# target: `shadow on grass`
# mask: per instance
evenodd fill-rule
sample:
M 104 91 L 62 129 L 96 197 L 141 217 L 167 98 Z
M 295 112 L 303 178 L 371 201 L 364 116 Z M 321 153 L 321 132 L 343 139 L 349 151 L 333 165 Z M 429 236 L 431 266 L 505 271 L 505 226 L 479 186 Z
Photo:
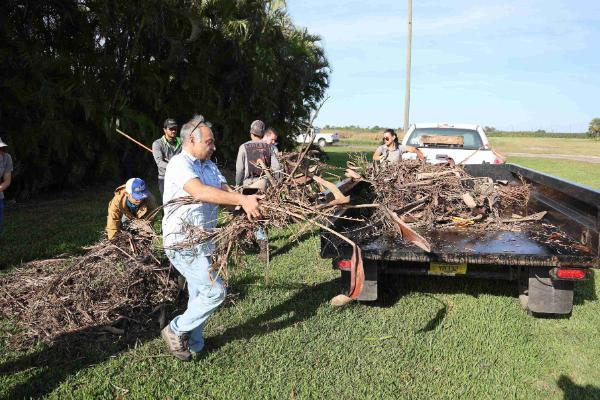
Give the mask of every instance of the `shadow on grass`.
M 439 303 L 440 307 L 433 318 L 422 328 L 417 331 L 417 333 L 424 333 L 432 331 L 436 329 L 443 321 L 449 311 L 449 307 L 446 303 L 435 297 L 430 295 L 424 295 L 434 300 Z
M 593 400 L 600 399 L 600 387 L 589 385 L 582 386 L 576 384 L 567 376 L 561 375 L 557 382 L 558 387 L 563 391 L 563 400 Z
M 318 231 L 310 230 L 301 235 L 293 241 L 289 240 L 280 247 L 273 249 L 270 253 L 270 257 L 274 257 L 288 252 L 292 249 L 297 246 L 298 243 L 304 241 L 310 237 L 319 235 Z
M 154 323 L 143 328 L 126 330 L 126 335 L 117 338 L 107 333 L 99 333 L 96 328 L 63 335 L 57 338 L 53 344 L 44 346 L 25 354 L 9 355 L 9 359 L 0 365 L 0 376 L 27 374 L 26 378 L 10 387 L 5 387 L 0 390 L 0 397 L 9 399 L 18 398 L 38 398 L 49 394 L 70 376 L 91 365 L 101 363 L 120 353 L 127 351 L 132 347 L 154 339 L 160 335 L 158 325 Z M 312 317 L 320 306 L 338 291 L 339 283 L 336 279 L 312 286 L 295 284 L 265 285 L 265 290 L 298 290 L 291 298 L 271 308 L 263 314 L 234 327 L 215 337 L 210 338 L 207 342 L 205 355 L 209 352 L 215 351 L 227 342 L 240 339 L 247 339 L 272 332 L 296 324 Z M 224 307 L 232 306 L 237 301 L 246 297 L 249 286 L 259 282 L 261 277 L 252 276 L 241 279 L 230 288 L 235 297 L 234 301 L 225 302 Z M 170 317 L 181 310 L 174 308 L 169 311 Z M 180 299 L 179 307 L 183 306 L 187 299 Z
M 35 398 L 42 397 L 50 393 L 71 375 L 91 365 L 103 362 L 115 355 L 127 350 L 137 343 L 143 343 L 153 339 L 159 335 L 158 325 L 153 329 L 146 329 L 126 334 L 115 341 L 110 340 L 115 337 L 107 333 L 100 333 L 92 329 L 60 336 L 52 345 L 48 345 L 17 358 L 11 359 L 0 365 L 0 375 L 12 375 L 20 373 L 26 373 L 31 375 L 23 382 L 19 383 L 10 388 L 5 387 L 0 391 L 6 399 L 29 398 Z
M 237 326 L 229 328 L 217 336 L 211 337 L 207 342 L 206 348 L 208 352 L 212 352 L 217 351 L 220 347 L 229 342 L 242 339 L 248 339 L 280 330 L 304 321 L 314 316 L 318 308 L 326 302 L 339 291 L 339 283 L 338 279 L 328 281 L 314 285 L 305 285 L 289 299 L 269 309 L 264 313 Z M 271 290 L 278 285 L 271 286 L 267 285 L 264 290 Z M 289 289 L 286 284 L 282 288 Z
M 410 276 L 391 274 L 386 274 L 379 284 L 379 291 L 378 300 L 375 305 L 383 307 L 392 307 L 401 297 L 413 292 L 424 293 L 427 295 L 444 294 L 465 294 L 477 298 L 482 294 L 486 294 L 498 296 L 517 298 L 517 286 L 515 281 L 476 279 L 476 278 L 421 276 Z M 428 296 L 437 300 L 434 296 Z
M 393 306 L 401 297 L 412 292 L 435 294 L 466 294 L 477 298 L 481 294 L 518 298 L 518 290 L 516 281 L 483 279 L 460 277 L 409 276 L 390 274 L 384 276 L 379 285 L 379 299 L 375 304 L 385 307 Z M 580 305 L 588 301 L 593 301 L 597 299 L 594 276 L 589 280 L 575 283 L 574 300 L 574 305 Z
M 575 283 L 574 296 L 574 304 L 579 305 L 583 304 L 587 301 L 592 301 L 597 300 L 595 285 L 595 275 L 597 274 L 592 274 L 590 280 Z

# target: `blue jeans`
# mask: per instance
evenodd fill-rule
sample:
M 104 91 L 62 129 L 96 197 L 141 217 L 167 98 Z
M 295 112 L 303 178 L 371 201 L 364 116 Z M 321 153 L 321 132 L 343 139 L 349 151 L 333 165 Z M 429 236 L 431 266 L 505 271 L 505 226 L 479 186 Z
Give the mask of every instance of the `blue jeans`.
M 4 199 L 0 199 L 0 235 L 2 234 L 3 222 L 4 203 Z
M 215 272 L 210 275 L 208 271 L 211 265 L 210 257 L 204 256 L 196 256 L 189 250 L 178 251 L 168 250 L 167 255 L 174 267 L 185 277 L 188 287 L 189 298 L 187 308 L 184 313 L 175 317 L 170 323 L 171 329 L 178 335 L 190 333 L 189 347 L 191 352 L 197 353 L 201 351 L 204 346 L 203 329 L 204 323 L 208 318 L 225 299 L 226 291 L 220 278 L 217 278 Z
M 254 232 L 255 234 L 255 236 L 256 240 L 261 241 L 265 241 L 267 240 L 267 236 L 265 231 L 264 228 L 260 227 Z

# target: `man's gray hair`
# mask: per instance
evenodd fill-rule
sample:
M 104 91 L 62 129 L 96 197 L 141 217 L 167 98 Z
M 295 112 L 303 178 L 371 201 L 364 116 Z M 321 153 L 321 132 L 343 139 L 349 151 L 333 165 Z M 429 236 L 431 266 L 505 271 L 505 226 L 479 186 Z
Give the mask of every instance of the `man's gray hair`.
M 187 142 L 191 140 L 192 135 L 196 135 L 197 137 L 202 138 L 201 128 L 212 128 L 212 123 L 203 120 L 205 119 L 201 116 L 194 116 L 191 120 L 184 124 L 180 132 L 180 136 L 183 143 Z

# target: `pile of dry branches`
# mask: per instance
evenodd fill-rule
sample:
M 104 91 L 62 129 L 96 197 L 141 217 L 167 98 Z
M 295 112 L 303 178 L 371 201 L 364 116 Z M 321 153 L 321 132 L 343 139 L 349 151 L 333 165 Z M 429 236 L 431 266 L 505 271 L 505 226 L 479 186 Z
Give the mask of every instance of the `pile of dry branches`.
M 39 340 L 50 342 L 65 334 L 89 331 L 93 328 L 119 334 L 123 333 L 122 327 L 128 321 L 145 326 L 151 322 L 150 314 L 157 312 L 164 302 L 173 301 L 177 294 L 177 285 L 169 274 L 169 267 L 163 267 L 155 256 L 153 243 L 154 235 L 150 226 L 146 221 L 133 221 L 128 231 L 120 232 L 113 241 L 103 240 L 88 248 L 86 254 L 77 258 L 35 261 L 21 267 L 12 273 L 0 278 L 0 317 L 14 319 L 19 332 L 8 339 L 15 348 L 24 348 Z
M 372 204 L 376 209 L 371 225 L 397 231 L 389 216 L 389 211 L 395 212 L 408 226 L 426 231 L 430 229 L 454 228 L 485 229 L 494 228 L 511 229 L 520 223 L 541 219 L 545 213 L 526 215 L 527 204 L 530 191 L 528 185 L 523 181 L 517 183 L 513 182 L 494 181 L 488 177 L 472 177 L 462 167 L 449 164 L 426 164 L 416 160 L 406 160 L 397 164 L 369 162 L 363 155 L 352 155 L 348 165 L 351 170 L 349 174 L 356 179 L 368 182 L 372 190 Z

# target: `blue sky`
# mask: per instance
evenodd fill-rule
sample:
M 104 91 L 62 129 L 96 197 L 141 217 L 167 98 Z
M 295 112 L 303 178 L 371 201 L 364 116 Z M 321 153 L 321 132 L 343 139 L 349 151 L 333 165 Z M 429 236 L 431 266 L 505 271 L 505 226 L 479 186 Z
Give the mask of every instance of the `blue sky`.
M 600 117 L 600 0 L 571 0 L 467 1 L 463 0 L 443 1 L 413 0 L 413 33 L 411 105 L 410 122 L 453 122 L 476 123 L 510 130 L 585 131 L 592 118 Z M 407 1 L 361 0 L 287 0 L 287 8 L 295 23 L 322 37 L 325 50 L 332 69 L 328 93 L 330 97 L 319 114 L 316 124 L 402 127 L 404 102 Z

